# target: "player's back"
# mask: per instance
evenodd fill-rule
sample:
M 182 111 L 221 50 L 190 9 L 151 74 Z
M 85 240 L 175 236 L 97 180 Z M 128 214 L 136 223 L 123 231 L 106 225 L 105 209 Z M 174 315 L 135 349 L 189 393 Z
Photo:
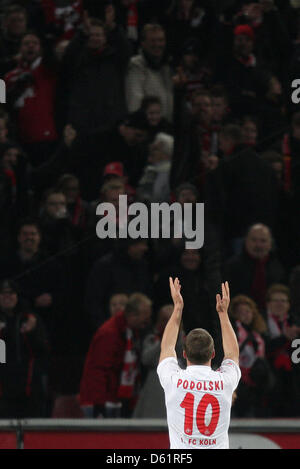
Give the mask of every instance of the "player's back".
M 167 412 L 167 416 L 171 449 L 225 449 L 229 447 L 228 432 L 232 401 L 232 395 L 238 384 L 241 374 L 238 365 L 230 360 L 224 360 L 219 370 L 213 371 L 210 366 L 198 365 L 188 366 L 186 370 L 179 368 L 176 358 L 167 358 L 159 364 L 157 369 L 161 384 L 164 389 Z

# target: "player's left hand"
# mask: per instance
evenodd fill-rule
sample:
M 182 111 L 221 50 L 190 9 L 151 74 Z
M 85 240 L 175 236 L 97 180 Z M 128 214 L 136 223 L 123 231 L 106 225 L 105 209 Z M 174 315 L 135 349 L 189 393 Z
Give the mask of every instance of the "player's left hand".
M 173 300 L 174 306 L 179 306 L 182 310 L 184 305 L 183 299 L 181 293 L 181 286 L 179 281 L 177 277 L 176 277 L 174 282 L 172 278 L 172 277 L 169 277 L 170 288 L 171 294 Z

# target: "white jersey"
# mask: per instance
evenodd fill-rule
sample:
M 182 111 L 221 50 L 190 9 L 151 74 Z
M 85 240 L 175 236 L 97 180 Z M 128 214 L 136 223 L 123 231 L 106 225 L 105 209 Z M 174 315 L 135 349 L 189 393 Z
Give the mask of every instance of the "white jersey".
M 238 384 L 241 376 L 240 368 L 234 361 L 227 359 L 223 361 L 221 366 L 216 372 L 208 366 L 198 365 L 189 366 L 184 370 L 179 367 L 176 358 L 168 357 L 159 364 L 157 370 L 160 382 L 164 390 L 171 449 L 229 449 L 228 431 L 230 419 L 232 400 L 232 395 Z

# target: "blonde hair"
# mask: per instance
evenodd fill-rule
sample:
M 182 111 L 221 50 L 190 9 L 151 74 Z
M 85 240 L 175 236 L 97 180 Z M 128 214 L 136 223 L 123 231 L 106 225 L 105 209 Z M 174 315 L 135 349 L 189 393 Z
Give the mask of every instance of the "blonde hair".
M 134 293 L 129 296 L 129 298 L 127 304 L 125 308 L 125 314 L 127 315 L 131 313 L 136 313 L 138 312 L 141 305 L 143 305 L 152 306 L 152 302 L 149 297 L 148 298 L 145 294 L 139 293 Z
M 272 284 L 267 291 L 266 296 L 266 300 L 267 302 L 271 300 L 271 296 L 274 294 L 279 293 L 286 295 L 289 301 L 290 301 L 290 290 L 286 285 L 282 284 Z
M 255 331 L 261 334 L 267 331 L 267 326 L 265 320 L 259 312 L 258 308 L 255 302 L 249 297 L 245 295 L 236 295 L 231 301 L 229 309 L 229 314 L 234 320 L 238 319 L 237 314 L 237 307 L 242 304 L 247 306 L 251 309 L 253 314 L 253 318 L 251 324 L 251 328 Z

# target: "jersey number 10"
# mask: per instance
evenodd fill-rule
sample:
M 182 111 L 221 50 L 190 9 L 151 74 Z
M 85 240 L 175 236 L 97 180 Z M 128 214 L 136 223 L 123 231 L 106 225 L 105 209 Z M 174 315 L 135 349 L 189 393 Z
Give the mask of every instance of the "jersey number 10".
M 220 413 L 220 408 L 219 403 L 216 397 L 212 395 L 207 393 L 201 399 L 197 408 L 196 415 L 196 419 L 197 427 L 200 433 L 206 436 L 209 436 L 213 434 L 218 424 Z M 185 409 L 185 413 L 184 430 L 185 434 L 192 435 L 193 431 L 193 427 L 194 407 L 195 396 L 190 393 L 186 393 L 185 397 L 180 406 Z M 208 405 L 211 405 L 212 409 L 212 416 L 209 424 L 206 426 L 205 420 L 205 416 Z

